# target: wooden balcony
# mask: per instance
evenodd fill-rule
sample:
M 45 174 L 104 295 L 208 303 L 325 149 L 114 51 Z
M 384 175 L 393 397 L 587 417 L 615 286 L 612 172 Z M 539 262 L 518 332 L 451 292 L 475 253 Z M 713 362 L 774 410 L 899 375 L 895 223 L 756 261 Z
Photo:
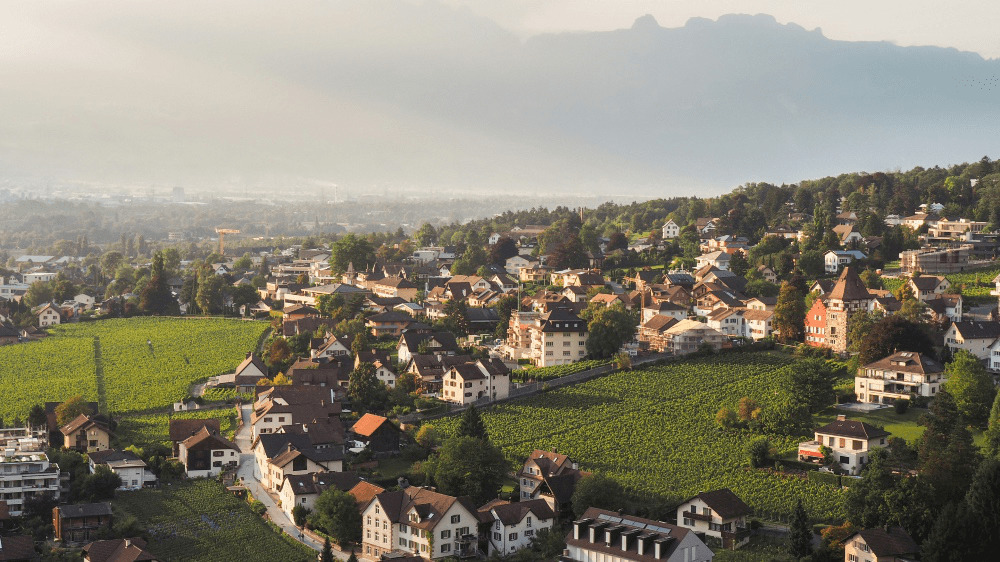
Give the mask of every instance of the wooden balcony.
M 688 518 L 696 520 L 712 523 L 712 515 L 707 515 L 701 514 L 689 511 L 682 512 L 682 516 Z

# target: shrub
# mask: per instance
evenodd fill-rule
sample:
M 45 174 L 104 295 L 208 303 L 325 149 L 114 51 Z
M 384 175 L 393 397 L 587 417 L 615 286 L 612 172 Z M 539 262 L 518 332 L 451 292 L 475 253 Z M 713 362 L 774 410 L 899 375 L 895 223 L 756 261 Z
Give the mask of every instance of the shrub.
M 748 447 L 748 454 L 751 467 L 755 468 L 759 468 L 765 465 L 769 453 L 770 445 L 767 439 L 763 437 L 758 437 L 753 440 Z
M 261 516 L 266 512 L 266 506 L 260 501 L 255 499 L 250 502 L 250 508 L 256 515 Z
M 907 411 L 910 404 L 909 400 L 902 399 L 900 400 L 896 400 L 893 405 L 895 410 L 896 414 L 902 415 Z

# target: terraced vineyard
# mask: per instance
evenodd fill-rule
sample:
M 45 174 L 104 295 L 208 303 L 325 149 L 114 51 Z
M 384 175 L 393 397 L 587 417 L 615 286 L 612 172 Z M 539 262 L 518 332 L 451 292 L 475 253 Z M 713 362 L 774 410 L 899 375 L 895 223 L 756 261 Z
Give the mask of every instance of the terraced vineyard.
M 229 493 L 216 481 L 199 479 L 159 489 L 149 489 L 131 492 L 119 492 L 112 504 L 116 517 L 134 516 L 142 528 L 146 529 L 150 539 L 147 549 L 165 561 L 200 561 L 239 560 L 243 562 L 302 561 L 316 561 L 316 553 L 307 547 L 275 532 L 259 517 L 253 514 L 248 504 Z
M 510 402 L 485 411 L 482 416 L 493 439 L 512 463 L 520 463 L 534 449 L 554 450 L 572 456 L 585 470 L 602 472 L 618 480 L 633 493 L 677 501 L 701 491 L 727 486 L 762 514 L 789 515 L 800 497 L 814 519 L 843 520 L 843 496 L 840 491 L 793 477 L 783 477 L 747 468 L 746 445 L 757 435 L 743 430 L 721 431 L 714 422 L 715 413 L 723 405 L 733 407 L 740 397 L 749 396 L 765 405 L 783 390 L 772 373 L 793 359 L 777 353 L 748 353 L 723 355 L 617 373 L 603 378 Z M 799 439 L 778 435 L 765 435 L 780 452 L 795 447 Z M 457 427 L 457 418 L 434 421 L 434 425 L 446 433 Z
M 94 362 L 94 337 L 100 338 L 106 403 L 111 412 L 120 413 L 167 406 L 185 396 L 191 383 L 233 370 L 249 350 L 254 350 L 267 327 L 266 323 L 224 319 L 132 318 L 64 325 L 51 329 L 49 337 L 39 341 L 0 347 L 0 387 L 5 390 L 5 399 L 0 405 L 0 418 L 9 419 L 17 416 L 23 419 L 33 404 L 49 401 L 61 401 L 78 394 L 89 400 L 99 401 Z

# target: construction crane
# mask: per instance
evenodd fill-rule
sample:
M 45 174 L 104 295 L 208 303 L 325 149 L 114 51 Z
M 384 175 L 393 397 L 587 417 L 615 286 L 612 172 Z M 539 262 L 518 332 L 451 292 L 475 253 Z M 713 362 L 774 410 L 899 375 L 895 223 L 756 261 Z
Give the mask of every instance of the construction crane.
M 226 234 L 240 234 L 241 231 L 238 229 L 229 229 L 216 227 L 215 231 L 219 236 L 219 254 L 224 256 L 224 238 Z

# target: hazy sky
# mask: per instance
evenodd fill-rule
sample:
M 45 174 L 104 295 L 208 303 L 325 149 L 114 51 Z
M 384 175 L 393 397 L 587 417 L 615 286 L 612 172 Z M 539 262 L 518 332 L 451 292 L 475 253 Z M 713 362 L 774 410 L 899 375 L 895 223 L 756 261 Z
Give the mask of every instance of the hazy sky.
M 716 18 L 728 13 L 771 14 L 781 23 L 794 22 L 808 29 L 820 27 L 826 37 L 854 41 L 890 41 L 900 45 L 935 45 L 977 52 L 988 58 L 1000 58 L 1000 37 L 996 25 L 1000 20 L 1000 2 L 985 0 L 942 1 L 938 0 L 445 0 L 449 4 L 465 6 L 475 13 L 488 17 L 508 29 L 526 35 L 547 32 L 586 30 L 606 30 L 628 27 L 638 16 L 652 14 L 663 27 L 679 27 L 692 17 Z
M 715 18 L 726 13 L 766 13 L 809 29 L 821 27 L 825 37 L 954 47 L 1000 58 L 995 22 L 1000 21 L 1000 3 L 889 1 L 537 0 L 208 0 L 89 0 L 85 1 L 5 0 L 0 1 L 0 180 L 69 180 L 123 184 L 200 187 L 339 185 L 348 190 L 439 187 L 451 189 L 586 189 L 593 193 L 648 192 L 658 186 L 699 185 L 721 191 L 752 176 L 791 182 L 806 174 L 951 162 L 953 158 L 977 158 L 989 149 L 928 142 L 928 150 L 903 161 L 890 158 L 834 162 L 818 151 L 797 157 L 799 164 L 825 159 L 828 166 L 749 170 L 745 162 L 729 159 L 717 165 L 721 172 L 709 183 L 701 173 L 672 177 L 669 159 L 641 152 L 669 148 L 656 134 L 707 124 L 666 123 L 656 112 L 626 116 L 630 107 L 657 107 L 640 74 L 621 82 L 633 99 L 584 83 L 579 53 L 525 45 L 526 38 L 549 32 L 626 29 L 640 16 L 652 13 L 663 27 L 679 28 L 691 17 Z M 619 142 L 601 133 L 613 127 L 629 134 Z M 647 143 L 630 145 L 628 136 L 641 138 L 645 127 L 651 132 Z M 533 67 L 537 53 L 547 53 L 549 68 Z M 718 124 L 726 134 L 738 131 L 727 123 Z M 614 74 L 617 68 L 582 69 Z

